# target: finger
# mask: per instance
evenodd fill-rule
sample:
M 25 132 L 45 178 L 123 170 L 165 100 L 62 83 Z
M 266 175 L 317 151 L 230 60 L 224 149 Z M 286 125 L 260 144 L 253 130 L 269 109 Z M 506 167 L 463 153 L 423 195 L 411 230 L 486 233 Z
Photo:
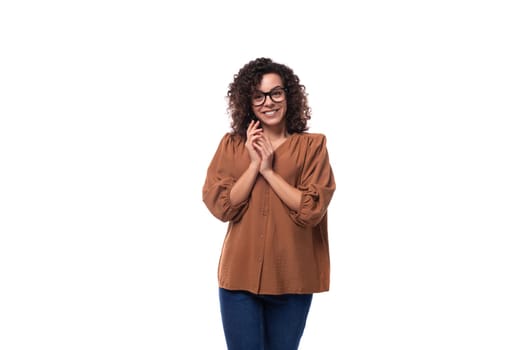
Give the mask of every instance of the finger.
M 265 148 L 266 152 L 271 153 L 273 152 L 273 149 L 271 143 L 267 137 L 267 136 L 263 134 L 260 140 L 261 142 L 261 146 Z
M 260 139 L 262 136 L 260 132 L 252 132 L 249 136 L 249 140 L 252 142 L 257 139 Z
M 268 136 L 263 134 L 263 137 L 265 141 L 269 148 L 273 151 L 273 147 L 268 137 L 266 137 Z
M 253 143 L 253 148 L 261 159 L 265 158 L 264 157 L 264 152 L 261 148 L 257 143 Z
M 259 132 L 262 130 L 259 127 L 259 126 L 258 122 L 253 122 L 252 131 L 255 132 Z
M 252 142 L 254 148 L 256 148 L 258 150 L 266 152 L 265 148 L 262 146 L 261 141 L 259 138 L 258 140 L 254 140 L 253 144 Z
M 267 145 L 265 145 L 265 143 L 263 139 L 258 139 L 257 142 L 254 143 L 254 147 L 259 151 L 264 158 L 268 158 L 271 154 L 270 150 L 269 150 Z
M 255 137 L 259 137 L 261 134 L 261 132 L 257 130 L 252 130 L 247 133 L 247 138 L 248 140 L 252 140 Z
M 263 140 L 261 135 L 256 135 L 252 140 L 254 145 L 256 145 L 261 148 L 265 148 L 263 147 L 264 143 L 264 140 Z
M 272 153 L 269 148 L 265 145 L 262 145 L 262 151 L 264 154 L 266 158 L 267 158 L 271 157 Z
M 251 141 L 252 143 L 257 141 L 257 142 L 261 140 L 262 136 L 260 133 L 256 133 L 256 134 L 251 135 Z
M 254 127 L 256 123 L 252 120 L 251 120 L 248 125 L 247 131 L 248 133 L 253 131 Z

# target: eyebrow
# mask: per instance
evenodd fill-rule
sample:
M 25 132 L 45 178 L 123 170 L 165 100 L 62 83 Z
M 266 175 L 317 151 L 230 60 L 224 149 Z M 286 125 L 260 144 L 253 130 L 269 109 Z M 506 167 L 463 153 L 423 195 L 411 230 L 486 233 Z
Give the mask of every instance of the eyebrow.
M 269 93 L 274 90 L 278 88 L 284 89 L 285 88 L 279 85 L 274 87 L 273 88 L 266 92 L 262 91 L 263 90 L 255 89 L 254 93 L 255 92 L 259 92 L 264 94 L 265 93 Z

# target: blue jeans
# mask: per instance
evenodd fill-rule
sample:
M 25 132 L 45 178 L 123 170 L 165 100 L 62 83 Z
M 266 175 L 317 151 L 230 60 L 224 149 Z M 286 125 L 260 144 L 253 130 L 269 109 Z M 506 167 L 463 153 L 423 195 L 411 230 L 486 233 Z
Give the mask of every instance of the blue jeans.
M 312 294 L 258 295 L 243 291 L 231 291 L 219 287 L 219 293 L 222 321 L 226 340 L 229 350 L 297 350 L 304 330 L 312 299 Z

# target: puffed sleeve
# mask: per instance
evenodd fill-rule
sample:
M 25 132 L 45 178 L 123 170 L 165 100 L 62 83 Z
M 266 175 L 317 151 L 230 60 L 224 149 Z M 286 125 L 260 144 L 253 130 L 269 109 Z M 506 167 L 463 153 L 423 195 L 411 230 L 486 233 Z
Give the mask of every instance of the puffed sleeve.
M 234 206 L 230 201 L 230 192 L 237 179 L 232 172 L 234 168 L 235 151 L 239 146 L 239 142 L 230 134 L 226 134 L 222 139 L 208 168 L 205 182 L 202 190 L 203 200 L 205 204 L 211 213 L 220 220 L 225 222 L 230 221 L 236 221 L 240 219 L 246 210 L 248 205 L 248 199 Z
M 320 223 L 323 218 L 326 214 L 328 206 L 336 187 L 335 180 L 329 160 L 328 152 L 326 146 L 326 137 L 321 134 L 311 134 L 308 141 L 305 160 L 301 175 L 298 189 L 302 192 L 300 206 L 297 211 L 291 211 L 290 214 L 294 222 L 300 226 L 314 226 Z

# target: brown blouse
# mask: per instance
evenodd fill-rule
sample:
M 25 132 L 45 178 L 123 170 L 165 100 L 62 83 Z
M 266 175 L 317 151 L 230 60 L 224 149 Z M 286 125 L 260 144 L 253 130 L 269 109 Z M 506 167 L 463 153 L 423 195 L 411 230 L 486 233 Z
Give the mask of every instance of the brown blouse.
M 219 287 L 231 290 L 243 290 L 258 294 L 279 294 L 294 293 L 301 294 L 328 291 L 330 276 L 330 267 L 327 225 L 327 209 L 336 186 L 326 147 L 326 138 L 323 134 L 299 133 L 290 135 L 274 152 L 274 170 L 290 184 L 302 191 L 300 210 L 296 211 L 289 209 L 274 192 L 264 178 L 259 175 L 248 199 L 233 207 L 230 202 L 230 191 L 235 182 L 249 166 L 250 159 L 241 137 L 227 133 L 222 139 L 208 169 L 203 191 L 203 201 L 214 216 L 223 221 L 229 223 L 221 254 L 218 271 Z

